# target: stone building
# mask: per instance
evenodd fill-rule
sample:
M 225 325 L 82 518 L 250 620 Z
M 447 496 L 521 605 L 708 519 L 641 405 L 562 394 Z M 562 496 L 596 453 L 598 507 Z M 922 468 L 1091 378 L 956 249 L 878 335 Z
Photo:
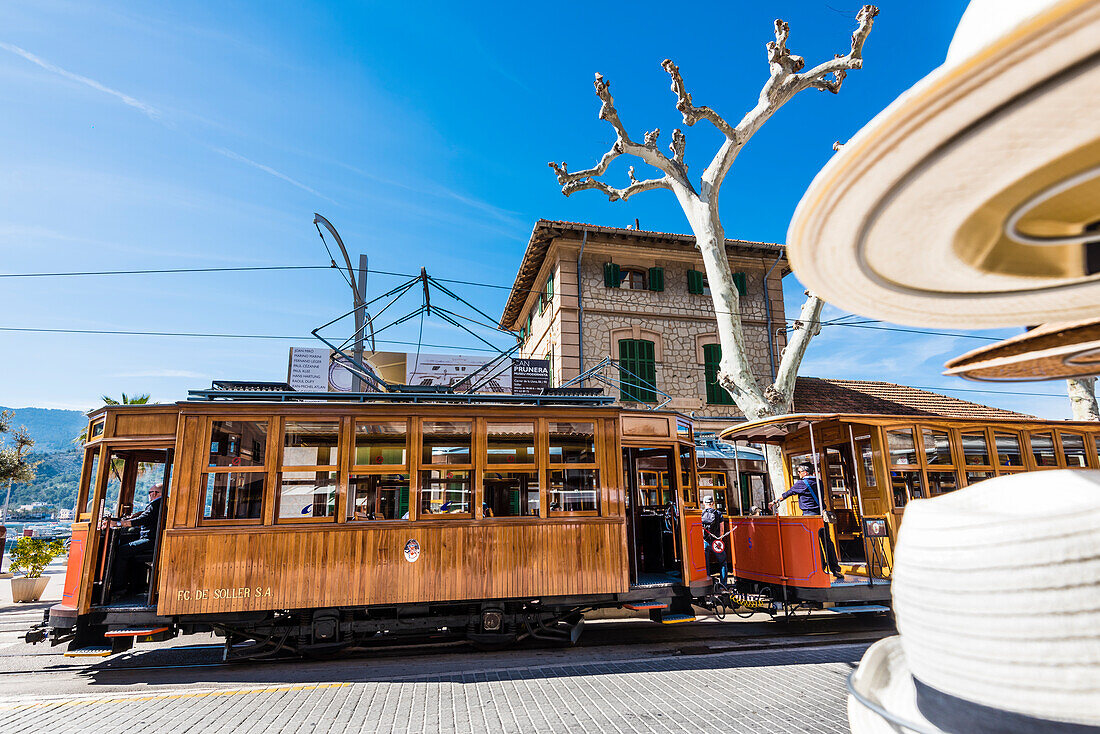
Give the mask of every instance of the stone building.
M 523 344 L 518 356 L 551 360 L 552 384 L 559 385 L 610 357 L 636 377 L 607 368 L 604 374 L 625 384 L 613 392 L 623 403 L 658 404 L 669 398 L 666 407 L 694 415 L 700 429 L 723 427 L 742 414 L 714 380 L 720 355 L 714 311 L 700 256 L 692 236 L 555 221 L 537 221 L 500 320 L 500 327 L 520 333 Z M 781 278 L 790 272 L 782 245 L 727 239 L 728 259 L 742 294 L 741 306 L 746 342 L 754 373 L 762 383 L 770 383 L 786 340 Z

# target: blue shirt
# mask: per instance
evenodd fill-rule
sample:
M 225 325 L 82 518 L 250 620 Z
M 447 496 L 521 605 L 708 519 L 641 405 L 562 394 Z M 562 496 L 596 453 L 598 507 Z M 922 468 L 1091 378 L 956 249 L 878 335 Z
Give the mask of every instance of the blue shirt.
M 794 495 L 798 495 L 799 508 L 805 514 L 820 514 L 819 494 L 820 490 L 816 476 L 808 476 L 793 483 L 790 489 L 780 497 L 780 501 Z

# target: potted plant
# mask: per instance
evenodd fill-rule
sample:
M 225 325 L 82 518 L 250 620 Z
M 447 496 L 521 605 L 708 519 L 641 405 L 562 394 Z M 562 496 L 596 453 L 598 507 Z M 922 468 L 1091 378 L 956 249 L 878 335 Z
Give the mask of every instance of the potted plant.
M 24 574 L 11 578 L 13 602 L 33 602 L 39 600 L 49 581 L 49 577 L 42 577 L 42 572 L 51 561 L 64 553 L 64 545 L 60 540 L 48 541 L 42 538 L 22 537 L 16 543 L 11 553 L 9 569 L 14 573 Z

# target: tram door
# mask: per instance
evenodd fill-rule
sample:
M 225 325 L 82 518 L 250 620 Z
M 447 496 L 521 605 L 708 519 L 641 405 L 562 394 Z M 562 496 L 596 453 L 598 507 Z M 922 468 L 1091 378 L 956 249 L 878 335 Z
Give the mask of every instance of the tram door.
M 849 444 L 842 444 L 826 448 L 823 458 L 823 484 L 826 489 L 825 503 L 836 519 L 833 527 L 840 563 L 859 565 L 866 563 L 866 553 L 863 539 L 860 500 L 854 474 L 854 467 Z
M 683 577 L 679 550 L 680 546 L 675 459 L 672 447 L 623 448 L 624 479 L 627 490 L 628 542 L 631 550 L 630 559 L 631 580 L 633 586 L 650 586 L 682 583 Z
M 92 603 L 96 605 L 120 605 L 148 606 L 155 602 L 158 553 L 165 520 L 172 461 L 172 449 L 111 450 L 106 468 L 107 474 L 102 508 L 94 526 L 100 535 L 92 578 Z M 159 505 L 151 499 L 158 489 L 160 493 Z M 141 516 L 132 521 L 122 521 L 135 515 Z

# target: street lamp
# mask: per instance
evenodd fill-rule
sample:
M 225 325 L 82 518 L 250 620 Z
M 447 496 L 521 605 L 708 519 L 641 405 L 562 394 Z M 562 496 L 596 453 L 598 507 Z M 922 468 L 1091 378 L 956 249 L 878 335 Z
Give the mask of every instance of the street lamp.
M 359 268 L 357 274 L 353 269 L 349 255 L 340 236 L 332 224 L 319 213 L 315 213 L 313 223 L 317 225 L 324 225 L 330 232 L 339 247 L 345 261 L 347 272 L 347 280 L 353 294 L 354 322 L 355 331 L 353 353 L 354 360 L 359 364 L 363 364 L 363 341 L 366 287 L 367 283 L 368 259 L 365 254 L 359 254 Z M 362 392 L 364 388 L 364 380 L 356 373 L 354 377 L 357 391 Z M 329 253 L 331 262 L 333 267 L 339 267 Z

